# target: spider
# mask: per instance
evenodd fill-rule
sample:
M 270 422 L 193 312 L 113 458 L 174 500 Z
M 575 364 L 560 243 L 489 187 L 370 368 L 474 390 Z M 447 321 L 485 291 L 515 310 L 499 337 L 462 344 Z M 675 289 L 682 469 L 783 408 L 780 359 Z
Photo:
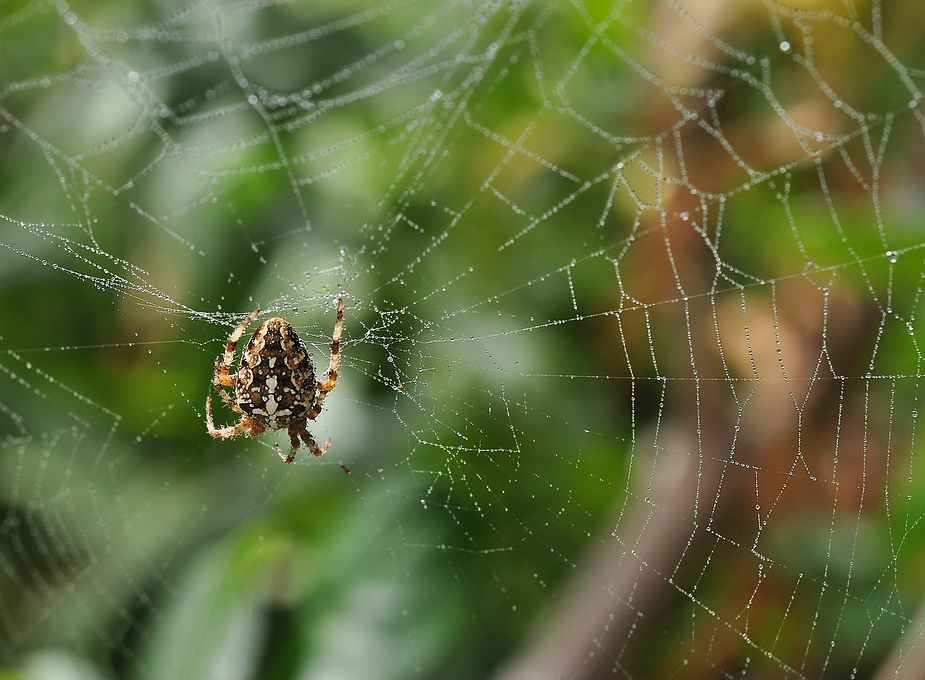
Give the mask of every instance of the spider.
M 291 464 L 302 441 L 315 457 L 323 455 L 330 445 L 330 439 L 320 448 L 307 428 L 307 421 L 315 419 L 321 412 L 324 399 L 336 386 L 340 354 L 340 342 L 343 326 L 343 298 L 338 298 L 337 317 L 332 337 L 330 364 L 321 381 L 316 381 L 312 356 L 293 327 L 282 318 L 274 317 L 264 322 L 252 336 L 241 356 L 238 371 L 230 374 L 235 347 L 246 329 L 260 314 L 259 308 L 244 320 L 229 337 L 224 353 L 216 358 L 212 384 L 230 409 L 241 416 L 237 424 L 220 428 L 214 427 L 211 409 L 211 395 L 206 399 L 206 421 L 209 434 L 214 438 L 223 439 L 246 435 L 255 438 L 267 430 L 287 429 L 292 444 L 285 456 L 278 444 L 275 449 L 285 463 Z M 234 398 L 227 393 L 224 387 L 233 387 Z

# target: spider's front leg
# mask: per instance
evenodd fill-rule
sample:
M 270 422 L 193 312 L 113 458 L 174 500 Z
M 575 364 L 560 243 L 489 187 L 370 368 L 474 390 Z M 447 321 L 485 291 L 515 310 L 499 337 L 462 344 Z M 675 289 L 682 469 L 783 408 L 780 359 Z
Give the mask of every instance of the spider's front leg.
M 298 449 L 300 445 L 300 437 L 308 449 L 314 456 L 318 457 L 323 456 L 332 443 L 329 438 L 323 447 L 319 447 L 317 443 L 307 429 L 307 424 L 304 420 L 290 424 L 288 428 L 288 433 L 290 438 L 291 444 L 289 451 L 284 455 L 280 446 L 277 444 L 275 448 L 283 461 L 288 464 L 293 463 Z
M 235 425 L 221 428 L 215 428 L 211 410 L 211 396 L 207 396 L 206 407 L 206 420 L 208 432 L 213 438 L 222 439 L 236 437 L 246 433 L 250 429 L 252 424 L 248 418 L 244 417 Z M 244 412 L 238 408 L 238 412 Z M 225 395 L 224 391 L 220 392 Z

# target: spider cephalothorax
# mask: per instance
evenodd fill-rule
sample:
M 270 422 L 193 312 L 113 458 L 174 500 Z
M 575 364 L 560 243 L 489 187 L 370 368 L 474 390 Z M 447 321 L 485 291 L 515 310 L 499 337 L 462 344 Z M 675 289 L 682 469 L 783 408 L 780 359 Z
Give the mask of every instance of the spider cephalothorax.
M 259 308 L 240 324 L 228 339 L 224 354 L 216 357 L 213 384 L 227 406 L 242 417 L 236 425 L 215 429 L 211 412 L 211 397 L 207 397 L 206 412 L 208 431 L 212 437 L 221 439 L 245 435 L 255 437 L 267 430 L 287 429 L 292 445 L 285 456 L 277 445 L 277 451 L 286 463 L 292 463 L 302 440 L 315 457 L 323 455 L 331 441 L 320 448 L 307 428 L 307 421 L 315 419 L 320 414 L 325 396 L 335 388 L 338 374 L 340 341 L 343 325 L 343 298 L 338 300 L 336 323 L 332 338 L 330 365 L 322 381 L 316 381 L 312 356 L 293 327 L 282 318 L 274 317 L 264 322 L 252 336 L 241 356 L 238 372 L 231 374 L 235 347 L 246 329 L 259 315 Z M 234 388 L 234 398 L 228 394 L 224 387 Z

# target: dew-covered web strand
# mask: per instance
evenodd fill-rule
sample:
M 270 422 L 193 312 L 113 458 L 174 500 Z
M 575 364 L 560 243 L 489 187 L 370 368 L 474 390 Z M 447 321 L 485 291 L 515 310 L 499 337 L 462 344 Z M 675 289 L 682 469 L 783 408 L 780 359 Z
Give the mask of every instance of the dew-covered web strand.
M 104 179 L 87 168 L 112 149 L 66 151 L 0 104 L 7 129 L 30 138 L 60 183 L 62 196 L 79 218 L 75 224 L 28 222 L 4 213 L 4 222 L 38 242 L 26 247 L 0 238 L 6 251 L 152 314 L 212 321 L 214 341 L 240 316 L 205 297 L 192 310 L 186 290 L 169 293 L 157 274 L 101 243 L 87 192 L 105 194 L 208 264 L 221 256 L 182 224 L 182 216 L 216 200 L 236 214 L 246 199 L 224 194 L 224 180 L 275 173 L 302 224 L 268 236 L 247 224 L 234 238 L 261 252 L 260 274 L 271 272 L 272 244 L 317 243 L 312 192 L 381 161 L 391 174 L 377 214 L 342 218 L 338 241 L 353 243 L 338 282 L 354 288 L 357 313 L 344 346 L 345 379 L 387 386 L 390 400 L 348 395 L 352 406 L 370 406 L 404 429 L 413 446 L 385 467 L 351 459 L 352 483 L 368 500 L 376 475 L 389 493 L 406 494 L 459 531 L 452 540 L 396 543 L 398 552 L 459 553 L 484 559 L 487 579 L 513 591 L 516 574 L 488 561 L 509 554 L 527 564 L 535 551 L 548 551 L 559 568 L 576 571 L 581 550 L 594 540 L 586 525 L 603 513 L 581 491 L 589 479 L 620 496 L 614 540 L 632 551 L 640 540 L 618 532 L 639 501 L 656 518 L 671 508 L 651 495 L 667 463 L 646 458 L 677 424 L 676 390 L 693 384 L 688 445 L 698 464 L 689 516 L 702 519 L 715 542 L 703 557 L 692 531 L 678 556 L 666 564 L 639 558 L 688 602 L 694 627 L 709 618 L 785 672 L 804 673 L 811 662 L 832 592 L 837 596 L 833 641 L 848 624 L 862 548 L 862 515 L 874 494 L 883 494 L 891 564 L 881 580 L 898 581 L 903 545 L 920 524 L 909 504 L 899 504 L 890 475 L 908 466 L 906 502 L 914 498 L 914 443 L 900 442 L 899 389 L 918 371 L 879 367 L 896 313 L 914 327 L 923 284 L 920 275 L 910 307 L 897 298 L 899 270 L 924 244 L 893 245 L 883 183 L 899 121 L 922 117 L 917 105 L 869 117 L 838 97 L 813 59 L 811 18 L 845 26 L 890 66 L 917 101 L 916 75 L 886 49 L 879 3 L 869 32 L 830 12 L 809 16 L 769 3 L 772 32 L 837 111 L 854 120 L 855 128 L 824 135 L 793 116 L 776 87 L 779 61 L 742 51 L 676 3 L 667 3 L 683 26 L 712 47 L 713 59 L 691 56 L 687 63 L 726 81 L 722 88 L 694 88 L 697 103 L 650 67 L 649 45 L 660 53 L 676 53 L 671 34 L 634 23 L 621 2 L 600 21 L 580 2 L 572 8 L 587 35 L 561 65 L 550 64 L 545 31 L 555 10 L 552 3 L 530 16 L 531 5 L 491 7 L 465 26 L 438 27 L 455 11 L 451 2 L 390 28 L 392 35 L 299 90 L 283 91 L 250 65 L 256 58 L 281 59 L 294 47 L 365 29 L 416 4 L 395 2 L 268 38 L 236 38 L 233 19 L 258 15 L 283 3 L 247 2 L 224 8 L 194 4 L 158 23 L 118 29 L 95 28 L 61 2 L 54 6 L 90 61 L 116 82 L 141 113 L 119 143 L 149 128 L 162 142 L 161 152 L 131 176 Z M 609 128 L 574 90 L 598 49 L 636 81 L 665 94 L 680 116 L 649 135 Z M 817 476 L 833 491 L 822 574 L 808 574 L 761 542 L 786 521 L 787 502 L 799 478 Z M 830 352 L 829 290 L 851 276 L 861 282 L 861 296 L 882 313 L 864 373 L 840 373 Z M 864 383 L 862 460 L 874 461 L 873 420 L 883 415 L 874 392 L 887 382 L 885 486 L 873 489 L 863 475 L 857 505 L 841 506 L 844 418 L 849 391 Z M 738 228 L 731 205 L 760 189 L 774 192 L 788 234 L 758 248 L 796 251 L 798 258 L 769 273 L 726 247 Z M 723 96 L 753 90 L 805 151 L 803 157 L 765 166 L 730 130 Z M 565 360 L 485 359 L 498 343 L 515 348 L 609 322 L 615 327 L 612 351 L 624 362 L 589 371 Z M 69 401 L 95 409 L 109 426 L 74 417 L 86 431 L 110 428 L 89 472 L 121 464 L 110 448 L 124 418 L 95 399 L 9 349 L 4 374 L 26 392 L 43 380 L 61 390 L 53 408 L 67 412 Z M 560 382 L 624 383 L 630 427 L 620 437 L 535 397 L 528 390 L 569 394 Z M 761 393 L 772 383 L 786 387 L 795 443 L 790 458 L 748 462 L 737 459 Z M 805 281 L 823 292 L 821 347 L 807 374 L 794 374 L 786 355 L 796 344 L 778 304 L 782 289 Z M 73 580 L 55 561 L 71 538 L 48 523 L 37 555 L 20 545 L 7 572 L 34 574 L 35 582 L 19 581 L 25 599 L 46 618 L 54 612 L 55 583 Z M 497 272 L 497 257 L 530 258 L 537 238 L 562 238 L 557 221 L 593 200 L 593 237 L 522 272 Z M 822 383 L 837 383 L 837 414 L 827 476 L 813 471 L 803 416 Z M 536 107 L 515 124 L 498 122 L 472 102 L 506 84 L 500 64 L 535 87 Z M 279 306 L 302 311 L 323 299 L 334 277 L 325 269 L 306 284 L 295 269 L 267 275 L 262 292 Z M 714 605 L 709 592 L 711 569 L 728 557 L 727 551 L 759 558 L 735 615 Z M 831 169 L 834 156 L 869 204 L 879 253 L 855 247 Z M 819 190 L 829 230 L 844 247 L 836 259 L 813 263 L 815 244 L 793 183 L 809 174 Z M 178 163 L 198 179 L 195 195 L 179 209 L 149 204 L 134 189 L 156 176 L 165 163 Z M 690 129 L 701 131 L 742 174 L 719 190 L 699 189 Z M 161 34 L 201 53 L 145 70 L 116 58 L 110 44 L 157 46 Z M 737 495 L 737 469 L 748 469 L 754 534 L 742 542 L 721 532 L 722 508 Z M 460 180 L 461 194 L 447 197 L 434 187 L 447 166 L 469 151 L 458 141 L 470 134 L 486 142 L 484 168 Z M 590 134 L 609 162 L 587 171 L 544 136 L 553 118 L 569 133 Z M 765 642 L 744 623 L 762 607 L 762 597 L 780 572 L 788 579 L 780 624 Z M 156 93 L 158 85 L 184 79 L 210 64 L 223 66 L 224 78 L 195 84 L 188 112 L 167 106 Z M 488 202 L 511 228 L 491 233 L 487 255 L 454 256 Z M 296 147 L 293 135 L 312 132 L 361 104 L 384 108 L 361 127 Z M 709 384 L 725 385 L 733 431 L 728 451 L 712 451 Z M 24 441 L 51 435 L 22 418 L 13 404 L 0 403 L 14 436 L 5 443 L 29 472 Z M 22 473 L 10 487 L 11 506 L 48 503 L 55 494 L 42 477 Z M 819 590 L 809 613 L 802 655 L 787 655 L 777 646 L 806 604 L 801 588 Z M 663 285 L 655 294 L 639 285 L 646 273 L 634 268 L 640 244 L 661 240 L 666 267 L 648 269 Z M 746 315 L 770 298 L 770 331 L 777 371 L 766 371 L 755 354 L 765 332 Z M 533 442 L 532 419 L 591 443 L 543 450 Z M 592 467 L 595 448 L 628 450 L 626 480 Z M 846 578 L 838 582 L 829 572 L 839 552 L 837 526 L 847 519 L 854 524 Z M 5 87 L 2 95 L 78 83 L 86 74 L 76 68 L 42 82 L 29 79 Z M 679 232 L 703 248 L 707 285 L 698 290 L 685 275 L 689 251 Z M 547 487 L 558 503 L 539 515 L 508 500 L 537 486 Z M 538 201 L 513 180 L 522 165 L 561 190 Z M 743 361 L 727 334 L 722 307 L 731 298 L 742 313 L 736 329 L 745 348 Z M 286 477 L 269 482 L 250 508 L 270 507 L 291 483 Z M 260 162 L 209 167 L 207 161 L 254 149 L 266 151 Z M 220 126 L 249 112 L 257 119 L 249 131 L 223 140 Z M 504 312 L 533 295 L 559 303 L 522 315 Z M 37 16 L 36 4 L 0 20 L 3 34 Z M 426 82 L 398 112 L 388 99 L 395 89 Z M 143 444 L 156 439 L 164 421 L 153 413 L 137 434 Z M 698 336 L 705 326 L 715 345 L 714 364 L 698 356 Z M 470 379 L 478 385 L 460 407 L 452 406 L 455 386 Z M 167 567 L 150 563 L 122 577 L 143 580 Z M 527 457 L 541 455 L 572 479 L 535 467 Z M 219 93 L 236 101 L 208 111 L 196 107 Z M 625 47 L 617 36 L 626 27 L 647 46 Z M 577 540 L 571 553 L 556 542 L 550 526 Z M 699 639 L 690 644 L 697 659 L 710 658 L 710 646 Z M 666 332 L 676 336 L 677 358 L 663 355 Z M 47 444 L 42 460 L 72 471 Z M 722 463 L 714 489 L 705 468 L 714 458 Z M 243 278 L 245 266 L 231 263 L 225 282 Z M 44 349 L 76 353 L 77 346 L 48 342 Z M 349 86 L 374 69 L 385 72 L 351 90 Z M 418 201 L 434 209 L 429 221 L 414 210 Z M 105 547 L 116 547 L 115 527 L 106 526 Z M 672 202 L 681 190 L 691 193 L 693 205 Z M 399 150 L 396 161 L 387 159 L 380 142 Z M 909 329 L 917 366 L 922 360 L 913 328 Z M 407 491 L 404 473 L 426 482 Z M 197 13 L 209 18 L 205 29 L 192 30 Z M 67 568 L 79 573 L 90 562 L 75 559 Z M 503 60 L 515 46 L 523 50 L 518 61 Z M 663 319 L 673 313 L 681 322 L 668 330 Z M 420 449 L 439 452 L 425 466 Z M 394 521 L 375 508 L 372 522 Z M 764 473 L 780 474 L 784 482 L 764 482 Z M 424 239 L 406 246 L 405 231 Z M 837 652 L 822 654 L 823 671 Z M 65 505 L 65 523 L 79 516 Z M 593 292 L 614 290 L 602 303 Z M 523 595 L 506 594 L 515 609 Z M 33 510 L 26 523 L 42 523 Z

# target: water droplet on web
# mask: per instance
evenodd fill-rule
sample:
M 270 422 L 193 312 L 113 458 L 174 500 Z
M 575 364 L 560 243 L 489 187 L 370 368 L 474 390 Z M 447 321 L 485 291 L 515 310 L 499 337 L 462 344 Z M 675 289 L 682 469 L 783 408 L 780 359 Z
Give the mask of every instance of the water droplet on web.
M 890 263 L 896 263 L 898 259 L 898 253 L 892 250 L 888 250 L 885 254 L 887 258 Z

